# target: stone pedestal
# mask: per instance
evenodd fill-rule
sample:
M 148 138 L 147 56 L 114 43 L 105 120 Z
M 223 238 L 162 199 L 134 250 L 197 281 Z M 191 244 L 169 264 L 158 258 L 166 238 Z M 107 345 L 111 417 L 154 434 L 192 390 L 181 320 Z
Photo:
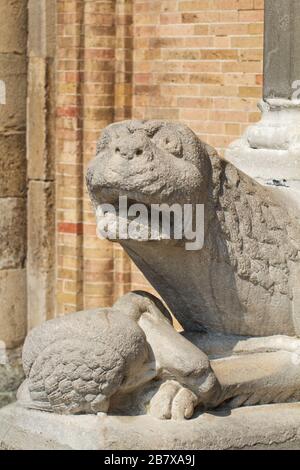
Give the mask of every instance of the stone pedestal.
M 101 415 L 63 416 L 37 411 L 25 410 L 16 404 L 8 406 L 0 411 L 0 449 L 21 450 L 140 450 L 196 450 L 247 449 L 300 449 L 300 403 L 239 408 L 233 411 L 225 410 L 202 414 L 194 419 L 187 421 L 161 421 L 148 416 L 126 417 Z
M 225 157 L 238 168 L 262 184 L 268 186 L 280 200 L 285 202 L 288 211 L 297 217 L 300 209 L 300 101 L 295 101 L 280 99 L 269 99 L 261 102 L 259 106 L 262 111 L 262 119 L 256 124 L 248 128 L 243 136 L 238 140 L 232 143 L 226 152 Z
M 262 112 L 262 118 L 258 123 L 248 128 L 243 136 L 238 140 L 232 143 L 226 153 L 226 158 L 243 171 L 262 183 L 279 187 L 287 187 L 300 191 L 300 100 L 270 99 L 260 102 L 259 106 Z

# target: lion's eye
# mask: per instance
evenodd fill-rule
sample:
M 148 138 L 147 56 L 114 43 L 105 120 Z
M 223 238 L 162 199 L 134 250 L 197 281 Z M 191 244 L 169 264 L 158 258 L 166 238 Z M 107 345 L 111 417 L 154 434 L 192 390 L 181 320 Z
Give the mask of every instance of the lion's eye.
M 157 133 L 153 138 L 153 142 L 154 141 L 156 145 L 172 154 L 177 157 L 182 157 L 182 144 L 180 139 L 175 133 L 173 134 L 162 129 L 162 130 Z

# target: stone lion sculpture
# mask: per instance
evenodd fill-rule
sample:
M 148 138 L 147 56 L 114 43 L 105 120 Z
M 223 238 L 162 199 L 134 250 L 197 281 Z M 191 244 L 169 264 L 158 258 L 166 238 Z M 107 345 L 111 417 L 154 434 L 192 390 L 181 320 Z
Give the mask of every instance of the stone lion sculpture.
M 108 203 L 116 210 L 109 220 L 119 225 L 119 196 L 126 196 L 131 203 L 179 205 L 190 204 L 204 206 L 204 243 L 202 249 L 188 252 L 185 247 L 185 234 L 179 239 L 140 240 L 111 238 L 118 241 L 155 288 L 184 329 L 181 334 L 175 331 L 166 316 L 166 309 L 159 300 L 144 293 L 132 293 L 122 298 L 110 309 L 79 313 L 48 322 L 31 333 L 24 347 L 24 363 L 27 380 L 20 394 L 27 405 L 53 411 L 76 413 L 119 410 L 130 397 L 132 410 L 139 408 L 163 419 L 191 417 L 198 404 L 210 409 L 224 403 L 231 407 L 299 400 L 300 393 L 300 227 L 300 210 L 287 205 L 280 192 L 259 184 L 219 157 L 213 149 L 202 143 L 192 131 L 182 124 L 160 121 L 127 121 L 107 126 L 99 139 L 96 158 L 90 164 L 87 175 L 87 184 L 100 226 L 104 215 L 101 206 Z

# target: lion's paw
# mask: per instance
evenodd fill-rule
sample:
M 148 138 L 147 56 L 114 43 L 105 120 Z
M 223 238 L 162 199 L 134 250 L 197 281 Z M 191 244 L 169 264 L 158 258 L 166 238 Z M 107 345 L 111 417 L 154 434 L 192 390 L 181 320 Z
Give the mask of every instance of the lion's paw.
M 188 419 L 193 416 L 195 407 L 197 406 L 199 400 L 195 394 L 190 390 L 184 387 L 174 380 L 168 380 L 161 385 L 157 392 L 153 397 L 150 403 L 150 415 L 151 415 L 159 419 L 170 419 L 179 420 Z

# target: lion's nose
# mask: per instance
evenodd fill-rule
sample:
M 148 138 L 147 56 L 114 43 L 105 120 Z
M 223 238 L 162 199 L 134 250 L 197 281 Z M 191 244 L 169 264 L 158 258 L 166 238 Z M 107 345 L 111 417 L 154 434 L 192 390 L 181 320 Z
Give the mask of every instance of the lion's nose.
M 139 156 L 143 155 L 144 150 L 142 145 L 137 145 L 121 144 L 117 144 L 115 147 L 115 153 L 125 159 L 129 160 Z

